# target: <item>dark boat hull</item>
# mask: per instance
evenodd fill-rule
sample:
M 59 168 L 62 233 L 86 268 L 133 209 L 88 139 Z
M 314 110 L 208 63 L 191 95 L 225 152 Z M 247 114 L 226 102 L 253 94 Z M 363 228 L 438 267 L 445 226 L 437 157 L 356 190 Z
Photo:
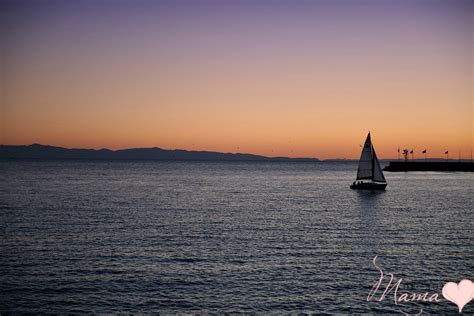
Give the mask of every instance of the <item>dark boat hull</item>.
M 387 183 L 378 183 L 371 182 L 367 183 L 363 183 L 349 185 L 351 189 L 360 190 L 385 190 Z

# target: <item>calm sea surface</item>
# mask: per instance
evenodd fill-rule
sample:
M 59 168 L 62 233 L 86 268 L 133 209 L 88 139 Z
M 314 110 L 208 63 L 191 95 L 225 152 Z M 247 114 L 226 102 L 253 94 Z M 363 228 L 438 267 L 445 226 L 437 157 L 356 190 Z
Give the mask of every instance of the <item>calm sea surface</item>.
M 292 163 L 237 162 L 75 161 L 2 161 L 0 168 L 0 312 L 48 312 L 52 313 L 109 312 L 289 312 L 324 313 L 400 313 L 400 309 L 406 312 L 457 313 L 457 307 L 442 297 L 441 290 L 447 281 L 459 282 L 463 278 L 474 280 L 473 173 L 385 173 L 388 183 L 387 191 L 375 193 L 349 190 L 349 184 L 354 180 L 357 164 L 352 162 Z M 439 293 L 441 302 L 393 304 L 393 292 L 382 302 L 367 301 L 368 292 L 380 275 L 372 261 L 375 255 L 385 273 L 393 272 L 396 279 L 403 278 L 398 293 Z M 474 313 L 474 301 L 464 308 L 465 313 Z

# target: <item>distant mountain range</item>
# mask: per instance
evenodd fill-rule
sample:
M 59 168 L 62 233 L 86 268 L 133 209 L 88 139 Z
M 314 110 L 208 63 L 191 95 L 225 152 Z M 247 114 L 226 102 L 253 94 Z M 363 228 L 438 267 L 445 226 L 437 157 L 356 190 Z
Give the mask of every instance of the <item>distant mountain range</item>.
M 168 160 L 191 161 L 320 161 L 316 158 L 300 158 L 278 157 L 267 157 L 258 155 L 239 153 L 225 153 L 206 151 L 168 150 L 156 147 L 152 148 L 135 148 L 119 150 L 99 149 L 101 150 L 89 149 L 66 148 L 37 144 L 30 145 L 0 145 L 0 159 L 85 159 L 108 160 Z

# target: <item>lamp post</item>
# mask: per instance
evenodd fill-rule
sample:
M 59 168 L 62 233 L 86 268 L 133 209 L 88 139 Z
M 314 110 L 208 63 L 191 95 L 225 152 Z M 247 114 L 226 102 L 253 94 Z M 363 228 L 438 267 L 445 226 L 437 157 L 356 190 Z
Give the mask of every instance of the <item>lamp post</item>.
M 407 149 L 403 149 L 403 154 L 405 162 L 407 162 L 409 157 L 409 150 Z

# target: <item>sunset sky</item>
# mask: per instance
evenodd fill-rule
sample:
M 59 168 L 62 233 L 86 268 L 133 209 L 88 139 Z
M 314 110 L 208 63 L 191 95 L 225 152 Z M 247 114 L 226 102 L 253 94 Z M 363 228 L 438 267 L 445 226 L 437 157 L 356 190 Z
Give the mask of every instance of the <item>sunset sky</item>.
M 1 96 L 0 144 L 24 144 L 39 143 L 66 147 L 103 148 L 154 147 L 253 153 L 274 156 L 333 158 L 358 158 L 361 145 L 370 129 L 379 157 L 396 158 L 398 147 L 414 149 L 417 153 L 426 148 L 430 156 L 443 157 L 446 149 L 455 158 L 460 150 L 463 157 L 468 158 L 472 147 L 473 27 L 474 1 L 438 0 L 264 1 L 122 1 L 118 0 L 74 1 L 0 1 Z

